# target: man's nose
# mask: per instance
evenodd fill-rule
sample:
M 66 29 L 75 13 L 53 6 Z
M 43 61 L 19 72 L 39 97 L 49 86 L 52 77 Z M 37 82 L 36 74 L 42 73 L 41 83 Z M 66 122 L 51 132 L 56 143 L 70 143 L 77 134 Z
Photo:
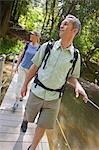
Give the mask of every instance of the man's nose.
M 61 24 L 60 27 L 61 30 L 63 28 L 63 24 Z

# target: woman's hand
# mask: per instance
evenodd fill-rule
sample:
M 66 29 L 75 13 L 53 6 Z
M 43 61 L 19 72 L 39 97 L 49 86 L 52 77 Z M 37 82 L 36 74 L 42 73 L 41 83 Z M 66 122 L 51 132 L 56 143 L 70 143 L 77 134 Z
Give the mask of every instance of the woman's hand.
M 15 73 L 19 72 L 18 71 L 18 67 L 17 67 L 14 69 Z
M 25 85 L 23 85 L 21 89 L 21 95 L 22 97 L 26 96 L 27 90 L 27 86 Z

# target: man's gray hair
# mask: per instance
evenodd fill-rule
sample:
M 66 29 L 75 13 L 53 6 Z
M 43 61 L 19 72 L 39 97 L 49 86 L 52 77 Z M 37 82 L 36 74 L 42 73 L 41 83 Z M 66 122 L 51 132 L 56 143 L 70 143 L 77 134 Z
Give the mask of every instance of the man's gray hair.
M 74 16 L 70 14 L 69 13 L 66 17 L 66 18 L 70 18 L 72 20 L 73 24 L 73 28 L 74 28 L 78 29 L 78 33 L 77 34 L 80 32 L 81 28 L 81 23 L 79 19 Z

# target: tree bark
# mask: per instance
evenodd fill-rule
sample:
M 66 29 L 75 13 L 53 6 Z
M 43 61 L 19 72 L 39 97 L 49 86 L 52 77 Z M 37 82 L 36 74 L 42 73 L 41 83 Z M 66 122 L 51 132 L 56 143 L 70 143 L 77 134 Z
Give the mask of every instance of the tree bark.
M 8 29 L 8 23 L 10 19 L 11 11 L 13 3 L 13 0 L 11 1 L 0 1 L 0 12 L 1 10 L 0 15 L 0 36 L 4 36 Z
M 47 16 L 48 10 L 48 0 L 46 0 L 46 10 L 44 19 L 42 29 L 41 33 L 42 33 L 44 28 Z
M 52 3 L 52 16 L 51 25 L 50 32 L 49 32 L 51 36 L 51 34 L 53 29 L 54 23 L 54 18 L 55 20 L 54 14 L 55 8 L 56 0 L 54 0 Z

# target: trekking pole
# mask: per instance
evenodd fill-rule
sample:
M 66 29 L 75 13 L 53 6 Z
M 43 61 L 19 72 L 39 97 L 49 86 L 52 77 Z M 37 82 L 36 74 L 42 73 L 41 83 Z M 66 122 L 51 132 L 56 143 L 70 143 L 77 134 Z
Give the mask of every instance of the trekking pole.
M 66 137 L 64 132 L 58 119 L 57 117 L 57 120 L 56 120 L 61 132 L 65 142 L 66 147 L 67 145 L 68 150 L 71 150 L 71 148 Z
M 88 102 L 93 105 L 93 106 L 99 110 L 99 106 L 94 103 L 94 102 L 89 99 L 88 98 Z

